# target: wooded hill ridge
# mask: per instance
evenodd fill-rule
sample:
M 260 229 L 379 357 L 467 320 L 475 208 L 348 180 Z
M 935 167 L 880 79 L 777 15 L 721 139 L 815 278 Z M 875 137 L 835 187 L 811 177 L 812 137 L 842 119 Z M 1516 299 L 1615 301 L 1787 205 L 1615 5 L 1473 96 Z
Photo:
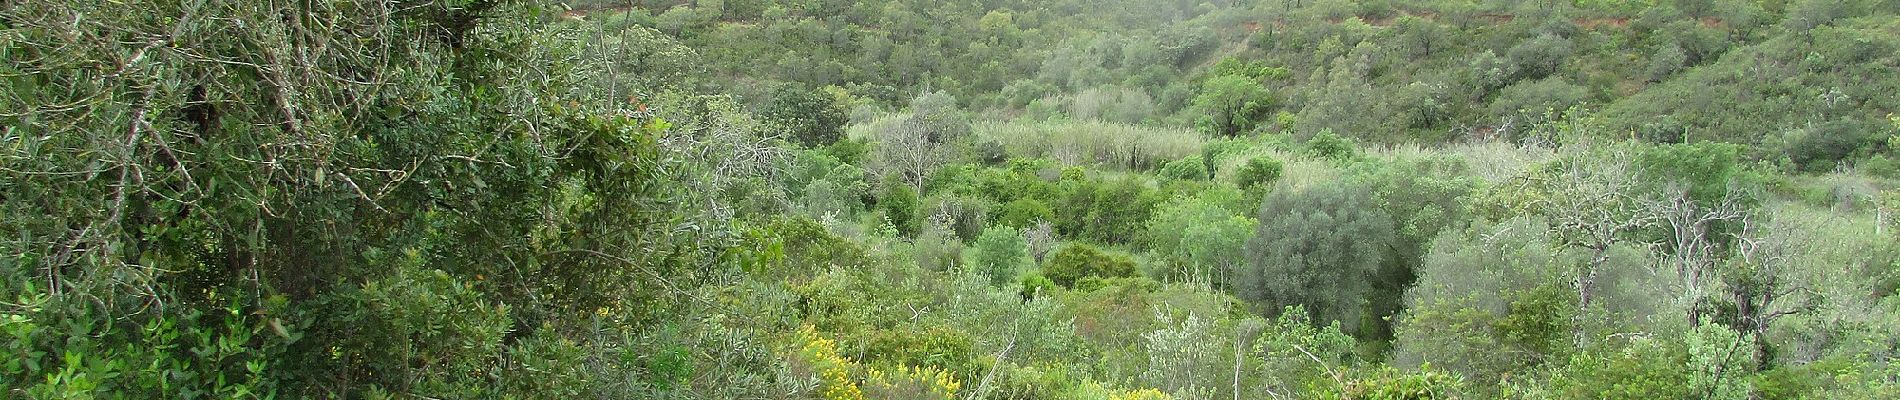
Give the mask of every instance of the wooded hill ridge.
M 321 2 L 0 0 L 0 358 L 0 399 L 256 398 L 1073 399 L 1900 399 L 1900 159 L 1900 1 L 1890 0 L 1159 0 L 358 0 Z

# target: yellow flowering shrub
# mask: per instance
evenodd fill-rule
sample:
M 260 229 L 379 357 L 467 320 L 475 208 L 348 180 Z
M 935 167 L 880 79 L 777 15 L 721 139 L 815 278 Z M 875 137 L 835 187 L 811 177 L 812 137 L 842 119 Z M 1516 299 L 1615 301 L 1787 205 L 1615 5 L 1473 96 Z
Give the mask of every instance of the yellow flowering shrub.
M 1143 389 L 1131 391 L 1120 391 L 1110 396 L 1109 400 L 1172 400 L 1173 398 L 1168 394 L 1155 389 Z
M 870 371 L 864 385 L 864 390 L 869 398 L 878 399 L 892 399 L 947 400 L 954 399 L 956 391 L 960 389 L 960 383 L 947 371 L 934 367 L 917 367 L 899 366 L 892 370 L 874 369 Z
M 819 393 L 822 399 L 831 400 L 864 400 L 865 396 L 857 384 L 850 376 L 851 362 L 839 355 L 835 341 L 821 337 L 811 325 L 804 325 L 798 332 L 798 357 L 809 364 L 820 379 Z

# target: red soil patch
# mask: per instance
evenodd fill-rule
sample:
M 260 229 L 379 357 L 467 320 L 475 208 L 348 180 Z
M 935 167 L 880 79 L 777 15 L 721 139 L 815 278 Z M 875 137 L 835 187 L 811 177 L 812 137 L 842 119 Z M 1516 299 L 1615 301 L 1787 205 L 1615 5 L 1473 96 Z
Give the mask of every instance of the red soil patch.
M 1515 15 L 1507 14 L 1480 14 L 1477 18 L 1496 24 L 1500 24 L 1512 22 L 1515 18 Z
M 1262 26 L 1260 22 L 1254 21 L 1249 21 L 1242 24 L 1244 29 L 1250 32 L 1257 32 L 1261 30 Z
M 1624 17 L 1617 17 L 1615 18 L 1579 18 L 1571 20 L 1574 24 L 1585 29 L 1595 29 L 1606 26 L 1616 28 L 1624 28 L 1628 26 L 1630 22 L 1630 18 Z

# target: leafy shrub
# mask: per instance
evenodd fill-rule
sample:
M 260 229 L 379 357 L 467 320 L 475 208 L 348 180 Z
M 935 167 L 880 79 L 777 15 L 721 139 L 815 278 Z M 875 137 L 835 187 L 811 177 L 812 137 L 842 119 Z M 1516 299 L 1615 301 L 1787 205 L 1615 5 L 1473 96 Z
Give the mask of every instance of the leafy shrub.
M 869 334 L 862 354 L 866 363 L 888 365 L 901 365 L 927 367 L 948 371 L 953 374 L 970 374 L 979 373 L 977 364 L 972 362 L 976 353 L 975 344 L 967 331 L 957 327 L 942 325 L 929 325 L 921 327 L 915 326 L 878 330 Z
M 1339 161 L 1346 161 L 1357 157 L 1357 148 L 1351 139 L 1339 135 L 1330 130 L 1323 130 L 1306 142 L 1307 154 L 1317 158 Z
M 1035 199 L 1023 198 L 1014 200 L 1002 206 L 999 214 L 995 219 L 995 223 L 1002 226 L 1021 227 L 1030 226 L 1040 221 L 1054 221 L 1055 213 L 1044 203 Z
M 1018 273 L 1028 261 L 1028 248 L 1020 230 L 1012 227 L 998 226 L 985 229 L 982 235 L 977 238 L 971 257 L 970 267 L 989 276 L 993 285 L 1000 286 L 1016 280 Z
M 1136 272 L 1135 262 L 1127 256 L 1107 253 L 1091 245 L 1076 243 L 1072 243 L 1056 251 L 1042 267 L 1041 274 L 1056 284 L 1066 287 L 1075 287 L 1078 281 L 1088 277 L 1109 278 L 1134 276 Z
M 1152 214 L 1159 201 L 1154 190 L 1144 183 L 1133 178 L 1125 178 L 1110 182 L 1104 182 L 1084 178 L 1075 180 L 1066 180 L 1062 184 L 1063 195 L 1056 206 L 1056 224 L 1058 229 L 1068 236 L 1085 238 L 1110 244 L 1128 243 L 1140 237 L 1140 232 Z
M 858 244 L 835 235 L 817 221 L 801 216 L 777 218 L 763 228 L 760 234 L 767 235 L 754 246 L 780 250 L 787 270 L 801 276 L 823 271 L 833 266 L 861 266 L 868 262 L 866 251 Z
M 1390 217 L 1379 209 L 1370 190 L 1355 183 L 1343 182 L 1298 189 L 1275 190 L 1265 200 L 1258 213 L 1258 229 L 1246 249 L 1249 265 L 1240 274 L 1239 296 L 1273 310 L 1292 305 L 1305 306 L 1320 321 L 1339 321 L 1351 332 L 1365 333 L 1362 322 L 1377 320 L 1367 307 L 1371 303 L 1397 298 L 1399 293 L 1382 293 L 1395 287 L 1387 282 L 1401 273 L 1392 269 L 1396 230 Z
M 1038 271 L 1023 275 L 1021 279 L 1022 291 L 1022 296 L 1026 299 L 1032 298 L 1038 294 L 1045 294 L 1052 293 L 1055 288 L 1060 287 L 1052 280 L 1048 278 Z
M 1204 180 L 1209 178 L 1207 171 L 1205 159 L 1199 155 L 1192 155 L 1184 158 L 1168 162 L 1155 173 L 1165 179 L 1184 180 Z
M 964 249 L 963 242 L 955 236 L 955 232 L 951 231 L 946 227 L 934 224 L 924 228 L 922 232 L 913 241 L 913 255 L 918 266 L 931 271 L 950 271 L 961 264 L 962 253 Z
M 776 89 L 772 96 L 772 102 L 762 111 L 761 116 L 767 121 L 785 130 L 790 138 L 802 145 L 813 148 L 829 145 L 840 140 L 843 135 L 843 127 L 848 121 L 848 115 L 844 106 L 823 91 L 806 89 L 791 85 Z
M 1856 120 L 1840 120 L 1810 126 L 1789 132 L 1784 139 L 1787 145 L 1783 152 L 1802 170 L 1812 172 L 1825 172 L 1833 170 L 1838 163 L 1875 148 L 1885 137 L 1876 135 L 1883 130 L 1874 124 Z
M 1216 190 L 1210 190 L 1192 198 L 1181 199 L 1160 208 L 1148 225 L 1148 241 L 1154 254 L 1162 258 L 1162 265 L 1151 271 L 1156 279 L 1211 282 L 1219 287 L 1228 287 L 1232 280 L 1246 262 L 1244 248 L 1254 233 L 1255 221 L 1229 208 L 1229 200 L 1241 196 L 1226 188 L 1226 193 Z
M 878 208 L 886 219 L 895 227 L 900 235 L 910 237 L 917 235 L 923 224 L 922 216 L 919 215 L 918 197 L 916 191 L 907 185 L 893 180 L 885 182 L 883 194 L 879 197 Z
M 1279 160 L 1264 156 L 1259 158 L 1251 159 L 1246 163 L 1235 177 L 1237 186 L 1245 189 L 1249 189 L 1261 186 L 1270 186 L 1280 179 L 1284 166 Z
M 1427 363 L 1417 371 L 1402 371 L 1387 367 L 1376 368 L 1368 372 L 1359 372 L 1337 392 L 1321 396 L 1327 398 L 1381 400 L 1425 400 L 1461 398 L 1460 394 L 1465 381 L 1455 374 L 1434 370 Z

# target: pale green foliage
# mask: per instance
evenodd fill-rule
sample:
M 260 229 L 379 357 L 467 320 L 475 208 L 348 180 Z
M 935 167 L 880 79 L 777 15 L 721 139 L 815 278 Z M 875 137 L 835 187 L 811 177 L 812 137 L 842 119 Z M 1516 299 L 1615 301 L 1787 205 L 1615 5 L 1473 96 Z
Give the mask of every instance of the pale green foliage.
M 1302 306 L 1289 306 L 1271 320 L 1255 342 L 1251 353 L 1262 360 L 1259 373 L 1266 376 L 1266 385 L 1276 392 L 1284 394 L 1301 392 L 1314 387 L 1339 386 L 1338 375 L 1350 364 L 1356 361 L 1354 350 L 1357 344 L 1353 338 L 1341 331 L 1338 323 L 1324 323 L 1311 317 Z
M 1018 274 L 1028 263 L 1028 249 L 1021 230 L 1014 227 L 996 226 L 985 229 L 977 239 L 971 252 L 968 266 L 989 276 L 991 283 L 1000 286 L 1016 280 Z
M 1569 266 L 1583 261 L 1580 256 L 1557 246 L 1548 236 L 1549 229 L 1543 224 L 1529 219 L 1519 218 L 1499 224 L 1473 227 L 1468 231 L 1447 231 L 1433 242 L 1414 287 L 1407 289 L 1405 299 L 1408 310 L 1396 327 L 1394 363 L 1406 368 L 1428 362 L 1458 372 L 1484 384 L 1494 383 L 1501 374 L 1532 365 L 1551 355 L 1528 353 L 1523 349 L 1499 352 L 1506 345 L 1494 332 L 1494 324 L 1510 312 L 1510 305 L 1520 297 L 1541 286 L 1562 283 Z
M 1053 121 L 1037 122 L 1016 121 L 1012 122 L 980 122 L 975 125 L 974 132 L 978 139 L 1000 143 L 1009 155 L 1018 158 L 1049 158 L 1070 165 L 1096 164 L 1127 169 L 1140 169 L 1152 167 L 1197 153 L 1205 139 L 1194 131 L 1183 129 L 1120 124 L 1090 121 Z
M 1238 75 L 1220 75 L 1212 78 L 1203 83 L 1200 93 L 1193 101 L 1193 110 L 1200 115 L 1200 120 L 1205 129 L 1219 136 L 1232 137 L 1248 132 L 1258 121 L 1259 115 L 1265 111 L 1273 104 L 1266 89 L 1252 77 Z
M 1099 121 L 1126 124 L 1139 124 L 1145 122 L 1155 111 L 1154 100 L 1145 92 L 1137 88 L 1109 87 L 1097 87 L 1082 92 L 1069 99 L 1069 117 L 1076 120 L 1089 121 Z
M 1753 353 L 1755 346 L 1754 339 L 1723 326 L 1705 321 L 1687 334 L 1684 339 L 1688 348 L 1689 376 L 1688 384 L 1692 393 L 1700 393 L 1700 398 L 1714 400 L 1744 400 L 1752 398 L 1753 390 L 1749 377 L 1756 369 Z
M 1241 194 L 1231 189 L 1214 189 L 1189 198 L 1179 198 L 1163 206 L 1148 223 L 1149 242 L 1154 253 L 1164 257 L 1164 266 L 1157 269 L 1157 279 L 1172 281 L 1198 281 L 1212 283 L 1220 287 L 1228 287 L 1246 261 L 1244 250 L 1247 242 L 1252 238 L 1255 221 L 1235 211 L 1241 199 Z
M 1213 333 L 1212 321 L 1191 313 L 1177 322 L 1164 315 L 1157 316 L 1167 323 L 1163 327 L 1142 335 L 1149 360 L 1144 377 L 1153 386 L 1178 395 L 1212 390 L 1211 384 L 1221 377 L 1214 372 L 1221 358 L 1218 343 L 1209 339 Z
M 933 271 L 949 271 L 961 263 L 961 254 L 964 249 L 962 242 L 956 237 L 955 232 L 948 227 L 936 224 L 927 224 L 913 241 L 915 248 L 915 261 L 920 267 Z

